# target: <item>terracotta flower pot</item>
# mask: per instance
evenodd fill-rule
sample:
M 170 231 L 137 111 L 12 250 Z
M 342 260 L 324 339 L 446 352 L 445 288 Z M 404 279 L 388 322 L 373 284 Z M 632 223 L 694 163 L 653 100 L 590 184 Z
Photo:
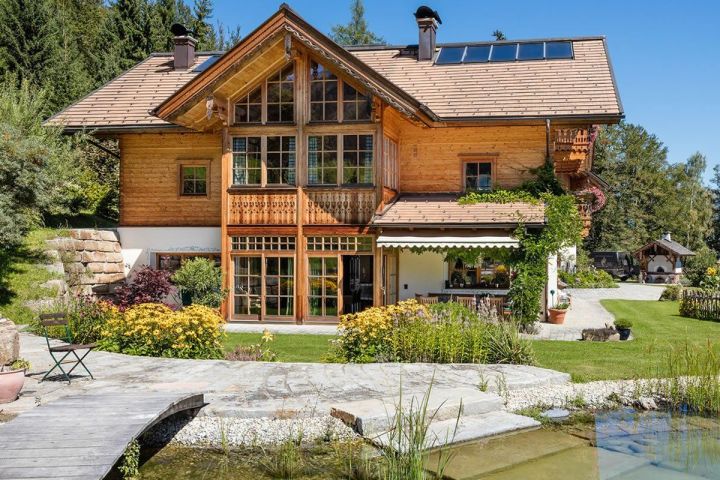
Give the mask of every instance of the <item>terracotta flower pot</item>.
M 548 308 L 549 315 L 548 322 L 552 324 L 563 324 L 565 319 L 565 315 L 567 311 L 566 309 L 562 309 Z
M 0 404 L 13 402 L 17 399 L 25 381 L 25 369 L 20 370 L 6 371 L 0 372 Z

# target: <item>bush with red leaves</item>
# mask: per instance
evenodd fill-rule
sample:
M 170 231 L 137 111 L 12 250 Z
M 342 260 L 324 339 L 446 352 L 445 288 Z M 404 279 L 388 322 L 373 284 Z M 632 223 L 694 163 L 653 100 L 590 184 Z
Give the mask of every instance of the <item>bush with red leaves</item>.
M 170 279 L 171 274 L 166 271 L 154 269 L 148 266 L 144 266 L 140 270 L 136 272 L 131 281 L 116 290 L 115 304 L 123 311 L 127 308 L 137 304 L 148 303 L 161 303 L 173 289 Z

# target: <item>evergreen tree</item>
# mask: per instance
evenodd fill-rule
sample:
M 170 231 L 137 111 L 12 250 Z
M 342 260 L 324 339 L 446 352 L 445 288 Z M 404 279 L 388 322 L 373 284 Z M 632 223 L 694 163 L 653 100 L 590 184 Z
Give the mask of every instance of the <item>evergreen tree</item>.
M 149 5 L 146 0 L 117 0 L 111 6 L 112 11 L 109 20 L 109 27 L 104 40 L 105 45 L 117 58 L 116 69 L 120 71 L 126 70 L 143 60 L 149 55 L 152 42 L 151 33 L 152 29 L 149 14 Z
M 152 45 L 152 51 L 172 51 L 174 47 L 172 38 L 174 37 L 170 31 L 171 26 L 176 23 L 189 26 L 192 19 L 192 13 L 189 7 L 181 0 L 158 0 L 151 6 L 151 23 L 153 32 Z
M 336 25 L 332 28 L 330 36 L 336 43 L 346 46 L 355 45 L 365 45 L 384 44 L 383 38 L 378 36 L 369 30 L 364 15 L 364 6 L 362 0 L 353 0 L 351 6 L 351 19 L 349 23 L 345 25 Z
M 190 24 L 190 28 L 193 32 L 193 36 L 198 40 L 197 50 L 211 50 L 215 47 L 217 40 L 215 32 L 210 21 L 213 9 L 212 0 L 195 0 L 192 13 L 192 18 Z

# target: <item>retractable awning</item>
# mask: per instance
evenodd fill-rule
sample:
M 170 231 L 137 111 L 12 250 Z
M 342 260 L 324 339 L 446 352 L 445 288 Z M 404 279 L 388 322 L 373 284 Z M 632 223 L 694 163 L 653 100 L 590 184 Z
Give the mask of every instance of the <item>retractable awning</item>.
M 434 248 L 448 248 L 452 247 L 475 248 L 515 248 L 519 247 L 519 241 L 508 235 L 504 236 L 485 236 L 476 234 L 446 236 L 426 235 L 410 235 L 382 234 L 378 237 L 376 242 L 378 247 L 407 248 L 417 247 Z

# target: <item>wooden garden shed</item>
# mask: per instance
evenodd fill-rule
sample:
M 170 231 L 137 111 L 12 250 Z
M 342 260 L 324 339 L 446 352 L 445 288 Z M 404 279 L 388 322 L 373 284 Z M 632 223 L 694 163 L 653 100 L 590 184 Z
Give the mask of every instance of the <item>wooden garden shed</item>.
M 634 255 L 639 261 L 640 267 L 640 281 L 643 283 L 655 283 L 674 284 L 679 283 L 682 277 L 684 264 L 687 258 L 695 255 L 695 253 L 684 246 L 672 240 L 670 233 L 666 233 L 660 239 L 650 242 L 635 252 Z

